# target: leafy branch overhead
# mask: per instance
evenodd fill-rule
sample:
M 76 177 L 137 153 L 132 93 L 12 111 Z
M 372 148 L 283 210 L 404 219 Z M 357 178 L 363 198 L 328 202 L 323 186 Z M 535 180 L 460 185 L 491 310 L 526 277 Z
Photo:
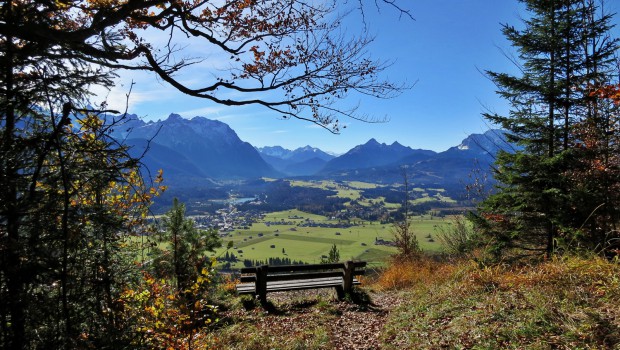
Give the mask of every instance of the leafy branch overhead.
M 285 118 L 291 117 L 310 121 L 337 133 L 341 129 L 339 118 L 347 116 L 368 121 L 372 119 L 356 113 L 356 107 L 343 108 L 335 103 L 353 92 L 384 98 L 396 96 L 406 86 L 382 80 L 379 75 L 389 64 L 369 58 L 367 48 L 372 39 L 364 34 L 352 38 L 340 29 L 343 18 L 337 11 L 338 1 L 319 2 L 296 0 L 234 0 L 222 2 L 204 1 L 126 1 L 122 0 L 86 1 L 59 0 L 10 2 L 3 5 L 0 35 L 13 44 L 11 49 L 17 62 L 22 65 L 20 81 L 26 85 L 45 76 L 59 88 L 68 79 L 110 86 L 116 69 L 149 71 L 183 93 L 229 106 L 260 105 L 273 110 Z M 188 58 L 187 47 L 200 52 L 199 57 L 225 56 L 228 66 L 225 70 L 205 68 L 192 83 L 182 77 L 190 66 L 205 64 L 206 58 Z M 386 4 L 409 16 L 407 11 L 399 8 L 393 1 L 385 1 Z M 163 35 L 167 40 L 152 40 Z
M 209 261 L 202 253 L 220 244 L 214 231 L 202 232 L 183 219 L 182 206 L 176 204 L 168 224 L 170 250 L 163 242 L 161 249 L 172 253 L 160 254 L 152 265 L 145 263 L 145 247 L 158 249 L 147 245 L 151 229 L 144 224 L 151 200 L 165 189 L 160 172 L 150 188 L 144 180 L 139 158 L 132 155 L 122 141 L 111 136 L 112 130 L 127 122 L 126 114 L 112 117 L 106 105 L 90 107 L 95 87 L 111 88 L 122 71 L 147 72 L 184 93 L 226 105 L 261 105 L 284 116 L 309 120 L 335 132 L 339 130 L 338 118 L 345 116 L 361 118 L 354 110 L 339 107 L 335 101 L 355 91 L 385 98 L 397 94 L 401 87 L 378 79 L 386 64 L 371 60 L 365 51 L 370 39 L 363 35 L 350 39 L 338 30 L 341 18 L 335 11 L 340 4 L 295 0 L 225 1 L 129 0 L 13 0 L 0 2 L 0 320 L 0 349 L 132 348 L 165 346 L 179 338 L 198 347 L 194 330 L 210 321 L 211 309 L 205 296 L 209 288 Z M 145 270 L 154 265 L 167 281 L 154 281 Z M 182 322 L 182 331 L 174 324 L 161 323 L 172 319 Z M 171 281 L 176 281 L 176 291 L 171 289 Z M 224 61 L 225 68 L 214 64 Z

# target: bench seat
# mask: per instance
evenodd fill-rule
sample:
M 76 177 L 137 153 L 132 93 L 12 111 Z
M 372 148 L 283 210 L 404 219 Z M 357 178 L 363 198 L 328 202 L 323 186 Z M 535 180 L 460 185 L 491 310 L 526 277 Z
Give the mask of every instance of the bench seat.
M 345 263 L 337 263 L 302 265 L 271 266 L 265 265 L 254 267 L 248 267 L 241 269 L 240 283 L 236 285 L 237 294 L 250 294 L 259 297 L 262 303 L 266 303 L 266 293 L 274 292 L 326 288 L 336 288 L 339 298 L 343 299 L 346 293 L 350 293 L 353 286 L 361 283 L 355 276 L 364 275 L 366 262 L 357 262 L 349 261 Z
M 313 289 L 322 288 L 335 288 L 343 285 L 343 277 L 328 277 L 326 278 L 320 278 L 304 280 L 274 281 L 267 281 L 267 292 L 271 292 L 295 290 Z M 256 294 L 256 287 L 255 283 L 241 283 L 236 285 L 237 291 L 240 294 Z M 354 285 L 359 285 L 360 283 L 358 279 L 354 277 L 353 282 Z

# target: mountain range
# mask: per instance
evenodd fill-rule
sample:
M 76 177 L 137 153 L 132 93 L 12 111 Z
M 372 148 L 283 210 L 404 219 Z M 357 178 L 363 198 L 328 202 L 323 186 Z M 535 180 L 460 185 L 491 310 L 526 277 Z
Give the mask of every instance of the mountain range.
M 195 180 L 208 178 L 217 179 L 240 179 L 267 176 L 280 176 L 280 173 L 262 159 L 257 150 L 249 143 L 241 141 L 235 132 L 226 123 L 201 117 L 195 117 L 190 120 L 183 118 L 177 114 L 171 114 L 166 120 L 146 123 L 133 116 L 128 117 L 121 131 L 112 134 L 118 138 L 123 138 L 125 143 L 130 146 L 132 155 L 137 156 L 144 154 L 142 161 L 148 169 L 153 170 L 162 168 L 167 177 L 178 181 L 185 180 Z
M 310 146 L 289 150 L 279 146 L 256 148 L 240 139 L 226 123 L 201 117 L 187 119 L 172 113 L 166 120 L 145 122 L 133 115 L 126 118 L 123 125 L 116 128 L 112 135 L 131 147 L 130 151 L 133 156 L 141 156 L 145 168 L 155 171 L 161 168 L 168 184 L 181 187 L 188 186 L 206 185 L 212 181 L 249 179 L 263 177 L 287 177 L 326 178 L 346 180 L 360 180 L 376 182 L 392 182 L 402 180 L 402 167 L 406 165 L 407 171 L 417 184 L 448 186 L 461 182 L 476 168 L 487 171 L 499 149 L 511 149 L 502 130 L 490 130 L 482 134 L 471 134 L 459 144 L 443 152 L 411 148 L 396 142 L 390 144 L 380 143 L 374 139 L 353 148 L 344 154 L 336 156 Z
M 317 148 L 309 146 L 301 147 L 294 150 L 289 150 L 279 146 L 268 146 L 257 149 L 261 156 L 266 162 L 285 175 L 292 176 L 301 176 L 314 174 L 323 169 L 326 163 L 335 158 L 335 156 L 327 153 Z
M 445 188 L 462 186 L 474 172 L 482 172 L 479 175 L 491 178 L 491 166 L 499 150 L 511 150 L 511 145 L 506 141 L 505 132 L 498 130 L 489 130 L 482 134 L 473 134 L 468 136 L 458 145 L 450 148 L 443 152 L 409 148 L 396 143 L 391 145 L 381 144 L 372 139 L 365 144 L 357 146 L 343 155 L 328 162 L 324 168 L 313 176 L 321 178 L 367 181 L 375 183 L 386 183 L 401 182 L 403 167 L 406 168 L 407 175 L 413 183 L 420 186 Z

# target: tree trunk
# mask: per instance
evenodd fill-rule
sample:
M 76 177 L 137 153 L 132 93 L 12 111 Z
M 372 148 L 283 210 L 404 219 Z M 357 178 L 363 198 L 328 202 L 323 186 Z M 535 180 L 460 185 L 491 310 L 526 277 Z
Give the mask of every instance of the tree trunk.
M 13 45 L 13 39 L 10 35 L 6 37 L 6 50 L 4 58 L 6 69 L 4 73 L 5 77 L 6 105 L 3 113 L 5 117 L 5 130 L 3 138 L 2 158 L 4 174 L 1 174 L 4 179 L 3 190 L 6 209 L 7 249 L 4 259 L 3 266 L 6 279 L 8 312 L 10 316 L 10 337 L 6 343 L 8 349 L 23 349 L 25 345 L 25 320 L 22 271 L 20 257 L 20 224 L 19 199 L 17 185 L 18 173 L 16 163 L 14 130 L 16 125 L 13 62 L 14 58 Z M 11 0 L 4 4 L 5 20 L 8 26 L 12 22 Z

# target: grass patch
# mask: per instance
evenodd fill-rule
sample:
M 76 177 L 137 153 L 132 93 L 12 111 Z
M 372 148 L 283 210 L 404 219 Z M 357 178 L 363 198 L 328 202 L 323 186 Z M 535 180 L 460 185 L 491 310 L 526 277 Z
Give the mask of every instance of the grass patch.
M 539 265 L 515 268 L 498 267 L 479 269 L 475 264 L 465 263 L 458 265 L 423 262 L 408 265 L 391 264 L 378 282 L 379 288 L 405 288 L 404 304 L 393 313 L 382 336 L 386 349 L 418 348 L 539 349 L 620 349 L 620 288 L 620 266 L 598 258 L 586 259 L 573 257 L 543 263 Z
M 453 203 L 453 204 L 457 203 L 457 201 L 447 196 L 443 196 L 442 194 L 438 194 L 434 197 L 439 201 L 447 203 Z
M 309 236 L 298 235 L 284 234 L 279 235 L 279 239 L 287 240 L 291 240 L 303 242 L 310 242 L 330 244 L 343 245 L 351 245 L 357 242 L 354 240 L 350 240 L 331 238 L 318 237 L 307 235 Z
M 365 261 L 376 262 L 372 265 L 383 265 L 383 262 L 387 260 L 391 256 L 391 252 L 375 248 L 369 248 L 357 257 L 358 260 Z
M 232 232 L 224 238 L 224 247 L 230 240 L 236 248 L 232 252 L 241 260 L 232 267 L 242 267 L 242 259 L 266 260 L 270 257 L 286 257 L 311 263 L 319 262 L 322 255 L 326 255 L 333 244 L 337 245 L 342 260 L 353 259 L 365 260 L 374 265 L 383 265 L 385 258 L 397 252 L 394 247 L 379 245 L 375 245 L 376 239 L 391 240 L 392 236 L 391 229 L 392 225 L 366 221 L 356 221 L 357 224 L 347 228 L 309 227 L 297 226 L 309 219 L 317 223 L 338 223 L 323 216 L 311 214 L 295 210 L 267 214 L 263 222 L 257 222 L 247 229 Z M 428 216 L 412 217 L 412 228 L 418 239 L 420 246 L 424 251 L 437 252 L 442 249 L 437 241 L 429 241 L 426 237 L 430 235 L 434 237 L 438 227 L 448 224 L 449 220 Z M 216 255 L 224 254 L 225 247 L 217 250 Z M 270 222 L 268 227 L 265 222 Z M 275 248 L 270 247 L 275 244 Z M 242 249 L 242 253 L 237 252 Z
M 291 221 L 300 222 L 308 219 L 319 222 L 328 221 L 328 220 L 325 216 L 308 213 L 294 209 L 290 210 L 270 213 L 266 215 L 264 221 L 271 221 L 275 222 L 284 220 L 285 221 Z
M 351 182 L 347 182 L 347 185 L 352 188 L 357 189 L 373 189 L 379 187 L 379 185 L 372 183 L 363 182 L 357 181 L 349 181 Z
M 238 248 L 243 248 L 265 242 L 269 241 L 275 238 L 274 236 L 262 236 L 264 237 L 253 238 L 252 240 L 244 241 L 236 241 L 238 242 L 233 241 L 235 247 Z
M 429 195 L 425 193 L 422 197 L 418 198 L 415 199 L 410 201 L 413 205 L 425 203 L 433 202 L 437 201 L 437 199 L 433 197 L 427 196 Z

